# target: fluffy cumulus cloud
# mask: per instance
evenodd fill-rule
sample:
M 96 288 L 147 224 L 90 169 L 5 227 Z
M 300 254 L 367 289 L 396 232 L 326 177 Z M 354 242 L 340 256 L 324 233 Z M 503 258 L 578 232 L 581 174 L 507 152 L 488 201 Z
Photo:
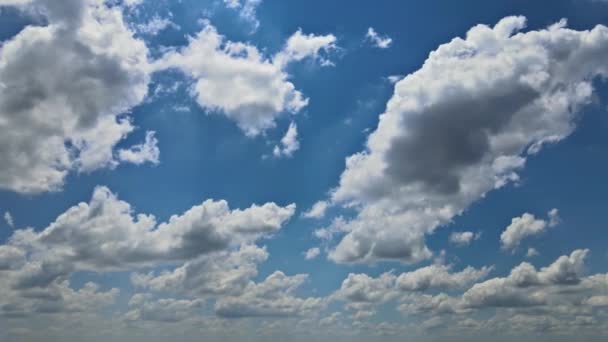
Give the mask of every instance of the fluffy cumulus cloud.
M 478 25 L 470 29 L 464 38 L 457 37 L 433 51 L 420 69 L 399 81 L 376 130 L 370 134 L 365 150 L 348 157 L 338 186 L 332 193 L 332 202 L 358 208 L 358 215 L 342 226 L 346 234 L 329 255 L 334 261 L 344 263 L 396 260 L 414 262 L 429 258 L 432 254 L 425 244 L 425 235 L 448 222 L 489 191 L 518 180 L 518 170 L 524 167 L 527 156 L 539 152 L 544 145 L 561 141 L 573 131 L 579 109 L 593 99 L 593 78 L 607 75 L 608 69 L 605 60 L 608 55 L 608 28 L 600 25 L 584 32 L 568 29 L 564 20 L 542 30 L 523 32 L 526 21 L 524 17 L 506 17 L 493 26 Z
M 462 288 L 486 277 L 491 270 L 490 266 L 478 269 L 468 267 L 458 272 L 451 272 L 451 266 L 439 264 L 435 264 L 412 271 L 396 275 L 392 272 L 385 273 L 376 278 L 371 277 L 366 274 L 349 274 L 342 284 L 341 288 L 333 294 L 333 298 L 348 302 L 348 307 L 360 310 L 395 299 L 405 297 L 412 293 L 423 292 L 429 290 L 452 290 Z
M 298 133 L 296 124 L 292 122 L 289 126 L 288 129 L 283 137 L 280 142 L 280 145 L 276 145 L 273 150 L 273 156 L 278 157 L 292 157 L 294 152 L 296 152 L 300 147 L 300 143 L 298 139 Z
M 374 46 L 378 48 L 383 49 L 389 48 L 392 43 L 392 38 L 378 34 L 374 28 L 373 27 L 369 27 L 365 37 L 365 40 L 369 42 Z
M 89 203 L 81 203 L 68 209 L 47 227 L 38 232 L 30 228 L 16 230 L 5 245 L 0 246 L 1 300 L 18 301 L 22 298 L 49 296 L 55 293 L 61 298 L 69 296 L 76 298 L 101 296 L 107 299 L 114 296 L 116 291 L 98 293 L 98 286 L 92 285 L 77 291 L 72 289 L 69 284 L 70 275 L 78 271 L 90 271 L 103 272 L 127 270 L 151 266 L 185 263 L 172 271 L 161 274 L 133 274 L 132 281 L 136 287 L 156 292 L 169 291 L 176 294 L 201 298 L 206 295 L 223 294 L 238 294 L 248 287 L 250 279 L 257 274 L 256 265 L 267 258 L 266 250 L 252 244 L 257 240 L 275 232 L 294 214 L 295 205 L 282 207 L 272 203 L 252 206 L 246 209 L 230 209 L 225 201 L 207 200 L 179 215 L 174 215 L 166 222 L 158 224 L 152 215 L 135 214 L 130 204 L 120 200 L 105 187 L 97 187 Z M 141 316 L 153 310 L 145 306 L 133 310 Z M 73 310 L 74 304 L 61 302 L 52 305 L 62 305 L 61 310 Z M 10 314 L 3 305 L 0 313 L 4 315 Z M 26 312 L 34 312 L 31 307 Z M 132 312 L 131 319 L 137 315 Z M 183 303 L 175 302 L 178 307 Z
M 208 110 L 220 113 L 233 120 L 246 135 L 255 136 L 275 126 L 275 119 L 284 112 L 297 113 L 308 104 L 308 100 L 289 80 L 285 68 L 290 62 L 302 60 L 307 57 L 321 58 L 319 52 L 334 49 L 333 43 L 336 39 L 331 35 L 326 36 L 304 35 L 299 30 L 290 38 L 284 49 L 271 58 L 267 57 L 254 46 L 246 43 L 227 41 L 208 21 L 199 33 L 190 38 L 187 46 L 167 53 L 160 61 L 156 62 L 156 69 L 176 68 L 195 80 L 191 90 L 199 105 Z
M 149 80 L 148 50 L 144 42 L 136 38 L 123 20 L 121 8 L 117 6 L 112 7 L 101 0 L 86 0 L 54 1 L 32 0 L 3 2 L 2 5 L 20 5 L 32 12 L 43 13 L 47 26 L 27 26 L 14 36 L 3 42 L 0 51 L 0 147 L 0 188 L 21 192 L 33 193 L 59 189 L 70 170 L 86 172 L 105 167 L 115 167 L 119 162 L 115 156 L 114 146 L 134 129 L 126 113 L 141 102 L 146 94 Z
M 503 232 L 500 237 L 501 247 L 506 250 L 512 250 L 519 246 L 520 242 L 524 239 L 531 236 L 541 234 L 548 228 L 556 226 L 559 222 L 559 214 L 557 209 L 552 209 L 548 214 L 548 220 L 536 219 L 534 215 L 525 212 L 521 217 L 517 217 L 513 218 L 511 223 Z
M 420 327 L 424 328 L 426 319 L 440 319 L 452 332 L 475 331 L 495 332 L 504 330 L 520 333 L 526 329 L 535 330 L 539 319 L 549 319 L 558 331 L 571 333 L 582 327 L 599 333 L 603 325 L 594 318 L 603 313 L 608 306 L 605 286 L 608 279 L 606 274 L 584 275 L 585 269 L 584 261 L 589 254 L 589 250 L 575 250 L 571 254 L 561 256 L 548 266 L 538 269 L 526 261 L 513 268 L 507 276 L 486 279 L 492 269 L 487 267 L 476 269 L 468 267 L 459 272 L 452 272 L 449 266 L 436 264 L 398 275 L 385 273 L 376 278 L 363 274 L 350 274 L 343 282 L 341 288 L 332 295 L 332 299 L 345 302 L 348 309 L 355 310 L 354 321 L 368 316 L 381 306 L 392 303 L 409 318 L 420 322 Z M 515 322 L 525 316 L 528 320 L 515 325 Z M 417 327 L 409 327 L 408 331 L 415 332 Z
M 305 282 L 308 276 L 303 274 L 292 276 L 288 276 L 278 270 L 270 275 L 260 283 L 250 283 L 240 296 L 229 296 L 220 298 L 215 305 L 215 311 L 219 316 L 232 318 L 249 317 L 277 317 L 304 316 L 316 314 L 325 306 L 326 302 L 325 298 L 316 298 L 314 297 L 302 298 L 295 296 L 294 291 Z

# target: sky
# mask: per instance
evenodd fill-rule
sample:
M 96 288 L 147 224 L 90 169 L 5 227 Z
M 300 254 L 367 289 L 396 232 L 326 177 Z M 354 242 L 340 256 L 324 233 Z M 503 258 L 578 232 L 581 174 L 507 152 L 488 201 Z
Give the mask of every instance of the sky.
M 0 0 L 0 341 L 149 341 L 431 341 L 606 341 L 608 329 L 608 247 L 605 222 L 608 164 L 608 1 L 599 0 L 331 1 L 309 0 Z

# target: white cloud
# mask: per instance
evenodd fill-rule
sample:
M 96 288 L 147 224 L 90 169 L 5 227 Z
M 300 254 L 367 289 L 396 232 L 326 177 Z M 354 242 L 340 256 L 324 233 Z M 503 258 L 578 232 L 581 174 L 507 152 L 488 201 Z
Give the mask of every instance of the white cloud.
M 320 219 L 324 217 L 326 211 L 329 206 L 329 203 L 325 201 L 318 201 L 307 211 L 301 215 L 305 218 L 309 218 Z
M 10 212 L 6 211 L 3 216 L 5 221 L 10 228 L 14 227 L 14 221 L 12 216 Z
M 251 281 L 257 274 L 257 265 L 268 258 L 266 249 L 255 246 L 256 241 L 279 230 L 295 213 L 295 204 L 281 207 L 273 203 L 252 206 L 246 209 L 230 209 L 225 201 L 207 200 L 179 215 L 173 215 L 167 222 L 157 223 L 153 215 L 135 214 L 131 204 L 120 200 L 105 187 L 97 187 L 90 201 L 71 207 L 45 228 L 38 232 L 30 228 L 16 230 L 4 245 L 0 246 L 0 316 L 29 316 L 44 312 L 61 313 L 97 310 L 114 302 L 119 290 L 100 291 L 98 286 L 92 283 L 79 290 L 73 289 L 69 283 L 72 273 L 80 271 L 107 272 L 137 270 L 146 267 L 175 267 L 170 271 L 132 274 L 132 282 L 136 288 L 167 294 L 177 294 L 191 299 L 157 299 L 147 293 L 140 302 L 131 304 L 126 320 L 178 321 L 191 317 L 205 298 L 228 296 L 218 310 L 230 316 L 229 310 L 238 310 L 234 305 L 249 305 L 261 315 L 270 314 L 264 303 L 276 303 L 272 312 L 308 313 L 322 304 L 322 299 L 301 299 L 291 294 L 304 280 L 306 276 L 286 277 L 276 275 L 257 285 Z M 283 301 L 290 301 L 291 308 L 287 309 Z
M 486 277 L 493 268 L 487 267 L 478 269 L 468 267 L 458 272 L 451 272 L 451 266 L 436 264 L 397 275 L 392 272 L 384 273 L 375 279 L 366 274 L 349 274 L 342 284 L 341 288 L 334 293 L 332 298 L 347 301 L 347 306 L 356 310 L 369 309 L 375 305 L 385 303 L 394 299 L 407 298 L 414 292 L 422 292 L 430 290 L 453 290 L 465 287 Z
M 480 234 L 467 231 L 465 232 L 453 232 L 450 234 L 449 241 L 451 243 L 458 246 L 467 246 L 474 240 L 476 240 L 480 238 Z
M 153 130 L 146 133 L 145 141 L 141 144 L 134 145 L 127 149 L 122 149 L 118 150 L 118 157 L 120 161 L 132 163 L 138 165 L 148 162 L 155 164 L 159 164 L 160 151 L 157 145 L 158 141 Z
M 380 35 L 376 32 L 374 28 L 370 27 L 369 27 L 365 37 L 365 40 L 371 42 L 374 46 L 378 48 L 383 49 L 389 48 L 392 43 L 392 39 L 389 37 L 385 35 Z
M 526 254 L 526 257 L 530 258 L 533 257 L 540 255 L 540 254 L 535 248 L 529 247 Z
M 318 247 L 314 247 L 309 249 L 305 252 L 305 259 L 307 260 L 311 260 L 317 258 L 320 254 L 320 250 Z
M 608 67 L 604 61 L 608 54 L 608 28 L 600 25 L 588 31 L 570 30 L 562 22 L 541 30 L 516 33 L 525 27 L 525 17 L 506 17 L 493 27 L 478 25 L 469 30 L 465 38 L 457 38 L 433 51 L 420 69 L 399 81 L 376 130 L 370 134 L 364 151 L 348 157 L 338 186 L 331 195 L 331 202 L 358 209 L 358 215 L 342 226 L 346 234 L 329 255 L 332 260 L 342 263 L 366 262 L 372 263 L 378 260 L 399 260 L 403 262 L 414 262 L 430 258 L 432 254 L 425 244 L 425 235 L 446 224 L 487 193 L 519 179 L 517 172 L 524 167 L 527 156 L 540 150 L 544 145 L 562 140 L 574 130 L 579 109 L 591 101 L 593 93 L 592 78 L 608 75 Z
M 200 298 L 223 295 L 241 295 L 251 280 L 258 274 L 257 265 L 268 258 L 268 254 L 265 248 L 261 248 L 254 245 L 244 245 L 233 251 L 222 251 L 200 256 L 169 272 L 164 272 L 157 275 L 153 273 L 146 274 L 136 273 L 132 275 L 131 280 L 135 287 L 160 292 L 185 295 Z
M 444 265 L 433 265 L 421 268 L 414 271 L 402 274 L 396 280 L 398 288 L 403 291 L 424 291 L 430 289 L 453 289 L 462 288 L 486 277 L 493 268 L 487 267 L 483 267 L 479 269 L 468 267 L 459 272 L 450 273 L 451 267 Z
M 280 145 L 276 145 L 273 150 L 273 155 L 278 158 L 281 157 L 292 157 L 294 152 L 295 152 L 300 148 L 300 144 L 298 140 L 298 136 L 297 125 L 293 122 L 289 125 L 288 129 L 283 137 L 280 142 Z
M 517 217 L 513 218 L 511 223 L 503 232 L 500 237 L 501 245 L 504 250 L 513 250 L 518 247 L 521 241 L 528 237 L 541 234 L 546 231 L 547 228 L 553 227 L 559 223 L 558 209 L 552 209 L 548 214 L 548 220 L 536 219 L 534 215 L 525 212 L 521 217 Z
M 284 112 L 297 113 L 308 104 L 308 99 L 303 96 L 288 79 L 288 75 L 284 69 L 287 63 L 307 57 L 316 57 L 319 49 L 323 49 L 316 42 L 301 48 L 299 44 L 289 44 L 271 60 L 265 57 L 255 46 L 244 43 L 227 41 L 207 21 L 202 29 L 196 36 L 190 37 L 188 46 L 167 53 L 156 65 L 156 69 L 176 68 L 193 78 L 195 82 L 191 90 L 199 105 L 206 109 L 220 113 L 234 121 L 247 136 L 255 136 L 275 126 L 275 119 Z M 304 36 L 298 31 L 294 36 L 298 36 L 297 42 L 317 41 L 318 36 Z
M 68 2 L 33 0 L 27 2 L 29 7 L 45 15 L 48 26 L 28 26 L 11 38 L 3 42 L 0 52 L 0 86 L 5 90 L 0 93 L 0 147 L 0 159 L 4 160 L 0 167 L 0 188 L 27 193 L 35 193 L 60 189 L 68 173 L 73 170 L 87 172 L 106 167 L 112 168 L 118 164 L 113 149 L 116 144 L 134 129 L 127 115 L 122 115 L 144 100 L 149 80 L 148 51 L 143 41 L 136 39 L 123 20 L 121 9 L 107 5 L 99 0 L 75 0 Z
M 129 302 L 130 311 L 125 314 L 126 321 L 135 321 L 140 320 L 158 322 L 171 322 L 173 323 L 192 318 L 196 316 L 196 310 L 201 308 L 204 303 L 202 300 L 194 300 L 166 298 L 162 299 L 152 299 L 144 294 L 139 293 L 134 295 Z
M 336 42 L 336 37 L 332 34 L 325 35 L 303 34 L 301 28 L 288 39 L 286 44 L 282 51 L 277 54 L 274 58 L 274 62 L 279 65 L 283 66 L 291 62 L 300 61 L 306 58 L 312 58 L 320 62 L 321 65 L 325 66 L 332 65 L 332 63 L 326 56 L 333 51 L 337 49 Z
M 238 10 L 240 17 L 244 20 L 250 23 L 253 27 L 253 33 L 259 28 L 260 23 L 258 19 L 256 14 L 257 8 L 262 2 L 262 0 L 223 0 L 226 7 L 234 10 Z
M 273 203 L 267 203 L 261 206 L 253 205 L 246 209 L 230 209 L 226 201 L 207 200 L 179 215 L 174 215 L 166 222 L 158 224 L 152 215 L 139 214 L 134 216 L 133 209 L 129 203 L 120 200 L 105 187 L 97 187 L 89 203 L 81 203 L 70 208 L 47 227 L 38 233 L 28 229 L 15 231 L 9 241 L 9 245 L 28 252 L 28 261 L 19 271 L 17 284 L 21 287 L 44 286 L 77 270 L 105 271 L 123 270 L 162 263 L 191 260 L 201 256 L 232 249 L 277 231 L 294 214 L 295 204 L 281 207 Z
M 171 19 L 166 17 L 162 19 L 159 15 L 154 15 L 148 22 L 136 24 L 137 33 L 153 36 L 157 35 L 161 32 L 169 27 L 176 29 L 180 29 L 180 26 L 174 23 Z
M 278 270 L 259 283 L 255 283 L 251 282 L 241 296 L 229 296 L 220 298 L 215 305 L 216 314 L 222 317 L 231 318 L 256 317 L 278 317 L 305 316 L 317 313 L 326 305 L 324 298 L 314 298 L 316 297 L 301 298 L 294 295 L 295 290 L 302 285 L 308 276 L 303 274 L 292 276 L 288 276 Z

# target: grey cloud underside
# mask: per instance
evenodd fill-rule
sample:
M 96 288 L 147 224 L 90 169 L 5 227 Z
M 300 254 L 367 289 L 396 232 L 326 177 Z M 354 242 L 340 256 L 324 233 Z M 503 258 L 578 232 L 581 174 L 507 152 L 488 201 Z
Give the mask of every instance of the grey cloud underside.
M 494 85 L 475 94 L 465 93 L 448 94 L 439 102 L 424 109 L 424 113 L 403 114 L 400 130 L 408 131 L 408 135 L 395 137 L 390 143 L 390 147 L 385 156 L 385 161 L 388 166 L 386 172 L 397 184 L 406 184 L 419 182 L 424 185 L 425 190 L 445 194 L 453 194 L 461 191 L 461 172 L 467 167 L 475 165 L 483 161 L 491 150 L 490 137 L 500 131 L 522 110 L 539 98 L 540 93 L 531 87 L 519 84 L 514 80 L 507 80 Z

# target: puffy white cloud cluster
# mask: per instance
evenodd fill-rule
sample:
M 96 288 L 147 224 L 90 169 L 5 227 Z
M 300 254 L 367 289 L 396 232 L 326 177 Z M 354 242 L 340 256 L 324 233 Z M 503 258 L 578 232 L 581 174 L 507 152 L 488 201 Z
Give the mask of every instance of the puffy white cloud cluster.
M 341 226 L 346 233 L 330 254 L 331 259 L 340 263 L 371 262 L 379 260 L 420 261 L 433 256 L 425 243 L 425 236 L 451 220 L 489 191 L 518 180 L 518 171 L 524 166 L 527 156 L 539 152 L 544 145 L 562 140 L 574 131 L 578 110 L 591 101 L 593 93 L 592 79 L 608 75 L 608 28 L 599 25 L 590 30 L 579 31 L 568 29 L 564 20 L 541 30 L 522 32 L 526 21 L 524 17 L 506 17 L 493 26 L 478 25 L 470 29 L 464 38 L 457 37 L 433 51 L 420 69 L 408 75 L 398 82 L 375 131 L 369 136 L 365 150 L 347 158 L 346 167 L 331 197 L 332 202 L 356 208 L 359 214 Z
M 257 240 L 279 230 L 295 213 L 295 205 L 279 206 L 273 203 L 252 206 L 246 209 L 230 209 L 225 201 L 207 200 L 179 215 L 174 215 L 167 222 L 157 223 L 153 215 L 135 214 L 131 205 L 119 199 L 106 187 L 97 187 L 88 203 L 80 203 L 68 209 L 39 233 L 30 228 L 16 230 L 5 245 L 0 245 L 0 289 L 2 293 L 0 301 L 8 301 L 7 305 L 25 298 L 55 296 L 66 309 L 72 308 L 72 304 L 65 304 L 66 298 L 80 295 L 95 298 L 98 288 L 89 286 L 77 291 L 70 288 L 68 281 L 73 273 L 79 271 L 107 272 L 138 269 L 144 267 L 184 263 L 170 272 L 157 275 L 153 273 L 132 275 L 136 287 L 159 292 L 166 291 L 199 299 L 212 295 L 227 294 L 238 295 L 251 286 L 250 280 L 257 274 L 257 264 L 267 259 L 267 251 L 254 245 Z M 145 305 L 128 316 L 132 319 L 136 317 L 148 317 L 146 312 L 154 311 Z M 0 315 L 10 315 L 14 310 L 0 304 Z M 107 294 L 99 293 L 103 297 L 114 296 L 116 291 Z M 163 320 L 165 315 L 149 318 Z M 27 312 L 34 313 L 38 311 L 23 309 Z M 178 306 L 184 304 L 178 301 L 174 304 Z
M 27 26 L 13 37 L 3 42 L 0 51 L 0 160 L 0 188 L 21 192 L 33 193 L 60 189 L 69 171 L 89 172 L 100 168 L 115 167 L 119 162 L 114 153 L 114 146 L 135 128 L 126 113 L 145 98 L 149 79 L 148 49 L 143 41 L 135 38 L 123 19 L 120 6 L 111 6 L 100 0 L 81 0 L 59 1 L 31 0 L 27 1 L 4 1 L 1 5 L 18 5 L 27 10 L 42 14 L 49 25 L 43 26 Z
M 336 39 L 333 35 L 319 36 L 305 35 L 299 30 L 289 39 L 284 49 L 270 59 L 266 57 L 255 46 L 245 43 L 228 41 L 207 21 L 203 28 L 196 36 L 190 37 L 188 45 L 167 53 L 162 59 L 155 64 L 156 69 L 177 68 L 196 81 L 191 90 L 200 106 L 209 110 L 218 112 L 233 120 L 246 135 L 255 136 L 275 126 L 275 119 L 284 112 L 296 113 L 308 104 L 308 100 L 288 79 L 288 75 L 285 69 L 290 62 L 302 60 L 307 57 L 321 58 L 320 51 L 328 52 L 336 48 L 334 44 Z

